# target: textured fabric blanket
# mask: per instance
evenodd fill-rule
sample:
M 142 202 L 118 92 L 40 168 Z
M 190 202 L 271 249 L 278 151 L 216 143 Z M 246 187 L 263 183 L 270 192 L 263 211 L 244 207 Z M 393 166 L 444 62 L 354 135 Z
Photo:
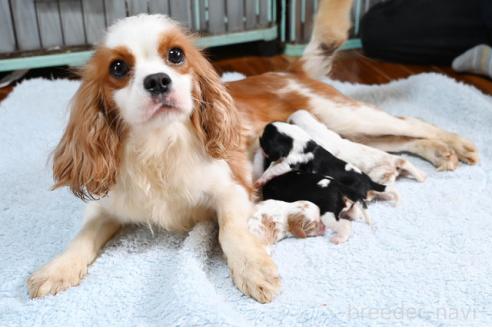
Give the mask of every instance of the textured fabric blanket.
M 461 165 L 455 172 L 436 172 L 430 164 L 416 158 L 408 157 L 428 174 L 427 182 L 421 184 L 410 180 L 400 180 L 395 184 L 403 198 L 396 208 L 380 203 L 370 205 L 369 211 L 375 222 L 375 230 L 362 223 L 354 223 L 354 233 L 347 243 L 337 246 L 329 243 L 329 235 L 313 238 L 284 240 L 272 250 L 282 278 L 282 293 L 270 304 L 262 305 L 243 295 L 233 286 L 212 225 L 198 225 L 187 235 L 152 230 L 147 227 L 129 227 L 108 244 L 80 285 L 58 295 L 35 300 L 28 299 L 26 280 L 30 273 L 62 251 L 81 226 L 84 204 L 65 190 L 49 191 L 52 180 L 48 159 L 62 132 L 67 118 L 67 103 L 80 83 L 75 81 L 35 79 L 21 83 L 0 107 L 0 325 L 352 325 L 492 325 L 492 201 L 491 165 L 492 155 L 492 99 L 473 88 L 436 74 L 423 74 L 385 85 L 370 86 L 331 82 L 343 92 L 357 99 L 375 104 L 391 113 L 417 116 L 474 140 L 480 151 L 481 163 L 476 166 Z M 225 79 L 238 78 L 230 75 Z

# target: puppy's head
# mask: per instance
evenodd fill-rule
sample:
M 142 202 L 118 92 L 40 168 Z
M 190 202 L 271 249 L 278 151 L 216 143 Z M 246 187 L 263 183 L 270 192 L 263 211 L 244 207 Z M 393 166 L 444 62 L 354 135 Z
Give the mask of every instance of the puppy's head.
M 325 232 L 325 227 L 321 220 L 320 216 L 320 212 L 318 206 L 308 201 L 297 201 L 290 204 L 295 208 L 288 215 L 288 231 L 296 237 L 301 238 L 311 237 L 323 235 Z
M 274 123 L 269 123 L 265 128 L 259 140 L 261 148 L 262 148 L 266 157 L 271 161 L 276 161 L 288 155 L 292 149 L 294 140 L 289 136 L 280 132 L 277 127 Z
M 237 147 L 239 143 L 238 117 L 232 100 L 211 65 L 194 45 L 192 40 L 177 23 L 162 15 L 139 15 L 120 20 L 110 28 L 82 73 L 82 83 L 72 102 L 70 119 L 64 134 L 54 154 L 54 169 L 55 187 L 69 186 L 74 194 L 82 198 L 90 198 L 104 196 L 115 182 L 117 176 L 122 144 L 132 131 L 144 131 L 149 134 L 155 129 L 172 128 L 174 123 L 190 123 L 210 156 L 224 159 L 230 150 Z

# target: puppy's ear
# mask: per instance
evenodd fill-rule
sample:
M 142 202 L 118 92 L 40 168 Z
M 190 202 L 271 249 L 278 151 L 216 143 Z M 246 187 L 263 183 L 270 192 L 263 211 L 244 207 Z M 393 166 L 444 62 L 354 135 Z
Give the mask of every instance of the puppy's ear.
M 288 214 L 288 231 L 294 236 L 298 238 L 304 238 L 308 237 L 309 223 L 306 218 L 302 213 L 298 212 L 296 212 Z
M 119 159 L 119 154 L 122 134 L 124 129 L 116 109 L 111 107 L 112 102 L 105 98 L 98 65 L 97 65 L 97 52 L 82 73 L 82 83 L 72 100 L 69 121 L 60 142 L 54 151 L 53 162 L 54 189 L 67 185 L 75 195 L 83 200 L 92 199 L 106 195 L 110 188 L 115 183 Z
M 260 145 L 268 157 L 269 161 L 276 161 L 284 157 L 288 156 L 293 147 L 293 139 L 290 137 L 283 134 L 272 124 L 268 124 L 265 128 L 262 135 L 260 139 Z
M 239 115 L 232 98 L 212 66 L 198 50 L 192 47 L 191 56 L 188 55 L 189 60 L 193 62 L 194 86 L 193 93 L 195 104 L 191 119 L 199 137 L 202 140 L 209 155 L 215 158 L 224 158 L 233 150 L 237 149 L 240 145 L 241 134 L 239 120 Z

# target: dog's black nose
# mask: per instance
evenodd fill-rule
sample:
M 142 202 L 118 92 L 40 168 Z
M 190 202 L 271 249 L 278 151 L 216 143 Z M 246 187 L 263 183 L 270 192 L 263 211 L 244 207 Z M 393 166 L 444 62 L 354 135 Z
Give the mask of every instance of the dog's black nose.
M 151 93 L 151 95 L 157 95 L 165 93 L 170 89 L 171 81 L 171 79 L 167 74 L 163 73 L 155 73 L 157 74 L 153 74 L 146 76 L 143 82 L 144 88 L 144 89 Z

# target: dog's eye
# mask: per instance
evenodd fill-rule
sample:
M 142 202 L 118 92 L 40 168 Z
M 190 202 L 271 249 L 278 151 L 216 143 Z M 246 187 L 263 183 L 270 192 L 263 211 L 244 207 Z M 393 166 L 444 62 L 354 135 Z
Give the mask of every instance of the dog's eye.
M 112 61 L 110 65 L 110 74 L 114 77 L 119 79 L 125 77 L 128 73 L 129 72 L 129 68 L 128 64 L 124 61 L 120 59 L 119 59 Z
M 174 64 L 179 64 L 183 63 L 184 59 L 184 53 L 182 49 L 180 48 L 174 47 L 176 48 L 171 48 L 168 53 L 168 61 Z

